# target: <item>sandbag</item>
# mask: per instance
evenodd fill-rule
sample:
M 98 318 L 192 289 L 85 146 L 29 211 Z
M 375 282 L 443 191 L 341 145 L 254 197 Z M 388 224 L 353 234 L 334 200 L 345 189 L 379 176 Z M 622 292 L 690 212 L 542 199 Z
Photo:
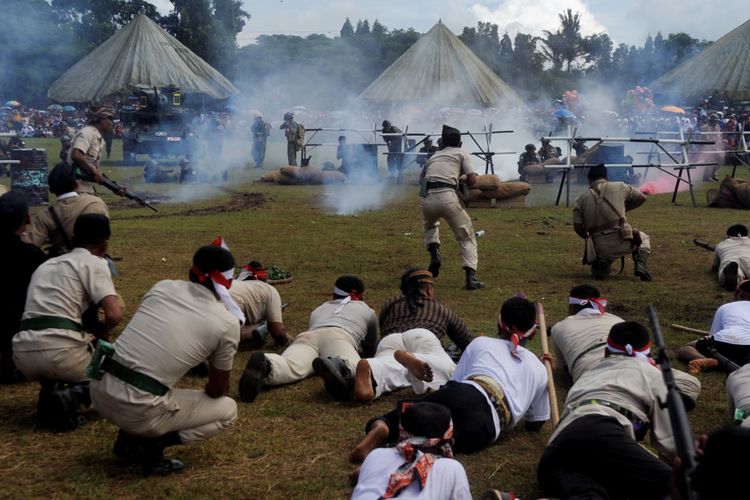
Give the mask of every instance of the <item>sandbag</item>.
M 468 202 L 475 201 L 481 199 L 481 198 L 483 191 L 480 189 L 476 189 L 472 187 L 472 188 L 468 190 L 468 196 L 466 196 L 460 195 L 460 197 L 463 201 Z
M 541 175 L 546 175 L 546 170 L 542 164 L 534 163 L 536 164 L 528 164 L 522 168 L 522 174 L 526 176 Z
M 321 168 L 317 167 L 305 167 L 300 169 L 300 173 L 298 177 L 301 178 L 304 184 L 323 184 L 323 172 Z
M 323 184 L 336 184 L 345 183 L 347 180 L 347 176 L 341 172 L 337 171 L 322 171 L 322 180 Z
M 275 183 L 277 183 L 282 174 L 281 173 L 281 172 L 277 170 L 275 171 L 271 171 L 266 173 L 258 179 L 258 182 Z
M 710 205 L 711 207 L 726 208 L 739 208 L 746 209 L 750 208 L 750 181 L 734 179 L 727 175 L 720 185 L 718 194 L 714 200 Z
M 531 187 L 528 183 L 522 182 L 502 182 L 499 188 L 491 191 L 481 191 L 480 195 L 480 199 L 490 199 L 494 198 L 500 200 L 522 196 L 526 196 L 531 191 Z
M 293 177 L 282 173 L 280 173 L 277 182 L 280 185 L 298 185 L 303 183 L 301 179 L 297 177 Z
M 500 177 L 495 175 L 487 174 L 485 175 L 479 175 L 477 176 L 475 184 L 470 187 L 473 189 L 479 189 L 484 191 L 488 191 L 498 189 L 502 183 Z

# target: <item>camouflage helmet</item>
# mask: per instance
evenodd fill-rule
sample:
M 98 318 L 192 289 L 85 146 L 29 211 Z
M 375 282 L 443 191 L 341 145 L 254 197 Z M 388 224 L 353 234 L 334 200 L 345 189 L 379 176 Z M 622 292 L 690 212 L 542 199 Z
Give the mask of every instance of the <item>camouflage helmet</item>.
M 294 119 L 294 113 L 292 112 L 286 112 L 284 115 L 284 120 Z

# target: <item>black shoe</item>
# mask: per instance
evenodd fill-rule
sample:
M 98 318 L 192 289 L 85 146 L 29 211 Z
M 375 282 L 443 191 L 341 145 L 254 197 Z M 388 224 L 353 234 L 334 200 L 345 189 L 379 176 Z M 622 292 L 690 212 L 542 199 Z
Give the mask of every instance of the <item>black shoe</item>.
M 736 290 L 738 282 L 738 262 L 731 262 L 724 268 L 723 275 L 724 288 L 728 291 L 732 292 Z
M 113 455 L 127 463 L 134 463 L 140 461 L 146 452 L 143 443 L 143 439 L 129 434 L 120 429 L 113 447 Z
M 239 382 L 239 391 L 240 399 L 245 402 L 251 402 L 255 400 L 263 384 L 263 380 L 270 372 L 270 363 L 263 352 L 255 352 L 250 357 Z
M 467 267 L 464 268 L 466 275 L 466 283 L 465 288 L 468 290 L 472 290 L 485 288 L 485 284 L 476 277 L 475 270 Z
M 635 262 L 635 270 L 634 272 L 635 276 L 639 277 L 641 281 L 652 281 L 653 279 L 646 267 L 645 263 L 641 262 Z
M 142 472 L 144 476 L 156 475 L 165 476 L 175 473 L 181 473 L 184 469 L 184 463 L 177 459 L 160 458 L 162 459 L 142 464 Z
M 63 383 L 59 383 L 44 381 L 42 385 L 39 395 L 37 406 L 38 423 L 41 427 L 57 431 L 70 431 L 85 423 L 85 419 L 79 414 L 78 403 L 73 392 Z
M 432 274 L 434 278 L 438 277 L 441 265 L 441 261 L 440 246 L 438 243 L 432 243 L 428 245 L 428 252 L 430 253 L 431 259 L 430 263 L 428 267 L 428 271 Z
M 353 387 L 353 374 L 342 358 L 336 357 L 333 358 L 329 357 L 326 358 L 318 357 L 313 360 L 312 366 L 316 374 L 323 378 L 326 391 L 337 401 L 350 401 L 351 391 Z

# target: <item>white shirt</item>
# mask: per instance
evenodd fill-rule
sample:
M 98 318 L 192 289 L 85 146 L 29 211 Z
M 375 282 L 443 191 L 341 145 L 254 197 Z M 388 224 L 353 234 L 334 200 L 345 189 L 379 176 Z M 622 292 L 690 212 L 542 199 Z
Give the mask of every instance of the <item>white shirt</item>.
M 712 323 L 710 332 L 716 341 L 737 345 L 750 345 L 750 301 L 742 300 L 721 305 L 717 310 Z
M 750 275 L 750 238 L 739 236 L 729 237 L 717 244 L 715 248 L 713 265 L 718 267 L 720 275 L 729 263 L 734 262 L 738 264 L 743 275 Z
M 421 489 L 416 481 L 412 483 L 398 495 L 397 499 L 454 500 L 471 500 L 471 494 L 467 476 L 462 464 L 454 459 L 444 458 L 438 458 L 428 474 L 424 489 Z M 405 461 L 404 457 L 394 448 L 380 448 L 372 451 L 365 460 L 361 468 L 357 485 L 352 494 L 352 500 L 377 500 L 385 493 L 390 475 L 398 469 Z
M 544 366 L 534 353 L 520 346 L 516 350 L 516 355 L 512 354 L 513 345 L 510 341 L 487 337 L 478 337 L 471 342 L 463 353 L 451 380 L 472 384 L 484 394 L 492 410 L 497 439 L 500 433 L 499 419 L 496 412 L 484 390 L 477 384 L 468 380 L 472 375 L 486 375 L 497 381 L 504 391 L 512 416 L 511 427 L 517 424 L 522 417 L 531 422 L 546 421 L 550 416 L 550 411 L 547 387 L 547 374 Z
M 730 374 L 726 381 L 726 388 L 731 410 L 740 409 L 744 411 L 746 415 L 750 415 L 750 364 L 749 364 Z M 742 422 L 741 427 L 750 428 L 750 418 L 747 418 Z

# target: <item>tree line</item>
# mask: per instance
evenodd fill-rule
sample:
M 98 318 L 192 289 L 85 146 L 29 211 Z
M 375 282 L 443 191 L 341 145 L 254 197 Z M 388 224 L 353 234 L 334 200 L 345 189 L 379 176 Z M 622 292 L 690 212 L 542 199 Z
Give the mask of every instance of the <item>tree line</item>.
M 0 31 L 0 65 L 0 97 L 41 105 L 46 102 L 46 91 L 50 84 L 74 63 L 141 13 L 146 14 L 193 51 L 233 80 L 249 98 L 260 95 L 283 104 L 315 102 L 336 107 L 343 95 L 357 95 L 422 36 L 413 29 L 390 29 L 377 20 L 345 20 L 338 36 L 333 38 L 318 34 L 306 36 L 262 35 L 253 43 L 241 48 L 237 44 L 237 36 L 251 18 L 239 0 L 171 0 L 172 11 L 163 16 L 148 0 L 4 0 L 4 29 Z M 578 88 L 582 82 L 603 82 L 621 92 L 636 85 L 646 85 L 710 44 L 684 33 L 649 35 L 641 46 L 614 43 L 606 33 L 583 36 L 581 32 L 581 15 L 569 9 L 559 14 L 559 27 L 537 36 L 520 32 L 512 36 L 501 34 L 496 24 L 480 22 L 474 27 L 464 27 L 459 36 L 484 62 L 527 99 L 558 95 L 566 90 Z

